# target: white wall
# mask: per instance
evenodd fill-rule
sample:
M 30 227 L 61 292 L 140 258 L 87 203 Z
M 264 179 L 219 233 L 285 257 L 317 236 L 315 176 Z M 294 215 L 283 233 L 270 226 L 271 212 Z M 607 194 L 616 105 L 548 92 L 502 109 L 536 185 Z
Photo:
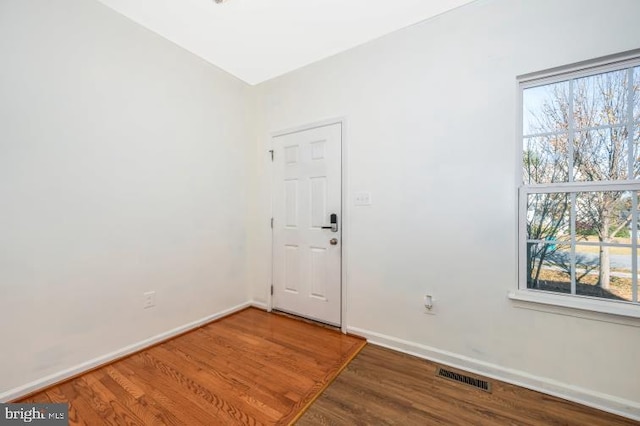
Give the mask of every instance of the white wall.
M 0 394 L 166 331 L 248 301 L 245 216 L 247 212 L 247 166 L 253 137 L 249 93 L 250 87 L 92 0 L 1 0 L 0 5 L 0 320 Z M 156 308 L 142 310 L 143 291 L 156 290 Z
M 338 116 L 347 117 L 349 192 L 371 190 L 374 202 L 371 207 L 348 207 L 348 328 L 399 348 L 456 362 L 531 386 L 537 386 L 640 418 L 640 343 L 636 327 L 517 308 L 505 295 L 516 286 L 516 75 L 640 47 L 636 22 L 640 7 L 637 0 L 483 0 L 253 88 L 249 87 L 97 3 L 81 0 L 4 0 L 0 2 L 0 293 L 0 394 L 190 322 L 246 302 L 251 297 L 264 304 L 270 272 L 268 132 Z M 428 290 L 437 297 L 436 315 L 425 315 L 420 298 Z M 157 307 L 142 310 L 142 292 L 157 290 Z
M 347 118 L 348 172 L 350 199 L 355 191 L 372 191 L 372 207 L 348 207 L 348 307 L 347 324 L 350 330 L 416 353 L 463 364 L 488 373 L 640 418 L 640 328 L 519 308 L 507 298 L 507 292 L 516 288 L 516 178 L 518 141 L 516 127 L 517 97 L 516 76 L 640 47 L 639 17 L 640 3 L 636 0 L 519 0 L 482 0 L 263 84 L 257 88 L 264 113 L 256 155 L 257 210 L 263 213 L 253 224 L 251 245 L 255 264 L 252 277 L 254 298 L 265 303 L 269 272 L 269 162 L 265 160 L 269 142 L 268 133 L 340 115 Z M 437 315 L 425 315 L 421 298 L 427 290 L 437 298 Z

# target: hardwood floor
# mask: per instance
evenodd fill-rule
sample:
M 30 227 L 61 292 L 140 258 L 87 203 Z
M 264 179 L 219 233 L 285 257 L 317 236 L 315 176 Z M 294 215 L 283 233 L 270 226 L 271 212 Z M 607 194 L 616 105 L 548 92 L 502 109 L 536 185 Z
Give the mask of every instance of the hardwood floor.
M 46 390 L 19 402 L 69 402 L 71 425 L 177 425 L 290 424 L 365 344 L 364 340 L 316 325 L 250 308 Z
M 363 340 L 323 327 L 280 315 L 269 314 L 257 309 L 248 309 L 43 391 L 19 402 L 69 402 L 70 425 L 230 425 L 291 424 L 302 414 L 297 425 L 585 425 L 593 426 L 640 425 L 633 421 L 536 392 L 492 380 L 492 394 L 434 376 L 437 364 L 372 345 L 366 345 Z M 303 415 L 304 410 L 355 354 L 355 358 Z
M 414 357 L 369 344 L 360 353 L 322 394 L 300 419 L 297 425 L 516 425 L 556 425 L 597 426 L 636 425 L 640 423 L 543 394 L 489 379 L 493 386 L 492 394 L 435 376 L 436 364 Z

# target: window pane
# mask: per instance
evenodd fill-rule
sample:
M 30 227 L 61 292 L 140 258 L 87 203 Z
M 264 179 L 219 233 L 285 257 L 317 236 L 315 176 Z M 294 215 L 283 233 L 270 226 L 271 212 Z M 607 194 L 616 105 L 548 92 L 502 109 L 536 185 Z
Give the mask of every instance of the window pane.
M 635 276 L 636 274 L 636 285 L 635 283 L 636 289 L 636 297 L 635 302 L 640 302 L 640 287 L 639 289 L 640 283 L 639 285 L 640 279 L 640 274 L 637 269 Z M 636 259 L 637 263 L 636 263 L 640 268 L 640 256 L 637 256 Z M 633 288 L 632 290 L 632 295 L 633 293 Z
M 631 248 L 619 246 L 587 246 L 576 244 L 576 294 L 586 296 L 627 301 L 632 301 Z M 615 239 L 628 243 L 631 239 L 627 237 Z
M 577 132 L 574 141 L 574 180 L 582 181 L 624 180 L 628 178 L 628 172 L 627 127 L 614 127 L 605 129 Z
M 581 295 L 602 298 L 632 301 L 632 248 L 619 245 L 608 246 L 601 243 L 618 244 L 633 244 L 631 237 L 631 227 L 632 205 L 631 193 L 626 191 L 603 191 L 576 193 L 576 249 L 576 294 Z M 588 246 L 580 243 L 586 242 L 598 244 Z
M 640 178 L 640 124 L 636 124 L 633 140 L 634 158 L 634 163 L 633 178 L 636 179 Z
M 523 142 L 523 175 L 524 183 L 530 184 L 541 183 L 564 182 L 568 182 L 568 143 L 567 134 L 556 136 L 534 137 L 525 138 Z
M 602 183 L 596 186 L 600 191 L 539 194 L 528 194 L 526 212 L 526 236 L 527 288 L 640 304 L 640 292 L 637 283 L 640 277 L 636 262 L 640 264 L 640 217 L 632 221 L 632 215 L 640 216 L 637 206 L 637 187 L 628 181 L 640 179 L 640 65 L 635 67 L 578 78 L 523 90 L 523 148 L 522 161 L 524 186 L 540 184 L 568 191 L 574 188 L 572 181 Z M 635 188 L 633 192 L 621 189 Z
M 634 236 L 632 223 L 629 227 L 630 231 L 629 236 L 631 244 L 636 246 L 635 254 L 631 249 L 631 256 L 636 255 L 636 265 L 630 265 L 630 274 L 632 279 L 630 292 L 631 292 L 631 301 L 639 302 L 638 297 L 639 290 L 638 285 L 638 280 L 640 277 L 638 274 L 638 268 L 640 268 L 640 250 L 638 250 L 638 245 L 640 242 L 640 213 L 638 210 L 639 192 L 633 191 L 631 196 L 634 198 L 632 206 L 635 203 L 636 209 L 631 213 L 635 216 L 636 224 L 636 231 Z
M 635 122 L 638 123 L 640 122 L 640 66 L 635 68 L 634 69 L 634 83 L 633 87 L 634 91 L 634 114 Z
M 527 239 L 533 240 L 567 241 L 569 232 L 570 200 L 568 193 L 557 193 L 555 194 L 529 194 L 528 198 L 527 213 Z
M 570 269 L 563 268 L 564 261 L 569 259 L 569 245 L 538 243 L 527 243 L 527 288 L 564 293 L 571 293 Z
M 569 100 L 569 81 L 531 88 L 523 90 L 523 135 L 527 135 L 560 131 L 567 131 L 569 126 L 567 121 Z
M 622 237 L 627 244 L 629 240 L 629 231 L 631 220 L 631 193 L 627 191 L 608 191 L 604 192 L 582 192 L 576 194 L 576 222 L 575 226 L 577 239 L 581 237 L 589 241 L 614 243 L 612 242 L 622 242 Z
M 576 129 L 605 125 L 618 124 L 627 121 L 626 113 L 627 109 L 627 70 L 621 70 L 595 75 L 574 80 L 573 95 L 573 105 L 575 125 Z

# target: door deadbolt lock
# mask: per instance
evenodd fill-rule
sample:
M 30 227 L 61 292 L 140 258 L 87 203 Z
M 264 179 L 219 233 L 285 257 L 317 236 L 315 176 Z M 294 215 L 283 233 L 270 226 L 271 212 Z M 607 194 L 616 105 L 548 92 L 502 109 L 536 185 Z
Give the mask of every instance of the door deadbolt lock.
M 330 229 L 333 233 L 338 232 L 337 214 L 334 213 L 330 215 L 330 222 L 331 226 L 323 226 L 322 229 Z
M 330 244 L 333 245 L 337 245 L 338 241 L 336 238 L 333 238 L 330 240 Z

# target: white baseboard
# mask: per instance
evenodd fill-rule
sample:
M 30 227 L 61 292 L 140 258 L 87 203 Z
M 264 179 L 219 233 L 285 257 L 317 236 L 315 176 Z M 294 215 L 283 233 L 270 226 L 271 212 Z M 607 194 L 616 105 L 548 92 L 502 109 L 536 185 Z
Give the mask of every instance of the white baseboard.
M 4 392 L 0 394 L 0 402 L 5 402 L 15 400 L 39 390 L 63 381 L 69 378 L 139 351 L 180 334 L 199 327 L 210 322 L 246 308 L 253 305 L 249 302 L 244 303 L 208 316 L 176 328 L 141 341 L 88 361 L 70 368 Z
M 268 310 L 268 306 L 266 302 L 262 302 L 254 300 L 253 299 L 250 303 L 251 306 L 267 311 Z
M 347 332 L 364 337 L 371 343 L 463 370 L 557 397 L 635 420 L 640 420 L 640 402 L 633 401 L 560 382 L 550 379 L 533 375 L 522 371 L 507 368 L 494 364 L 488 363 L 464 356 L 367 330 L 354 327 L 347 327 Z

